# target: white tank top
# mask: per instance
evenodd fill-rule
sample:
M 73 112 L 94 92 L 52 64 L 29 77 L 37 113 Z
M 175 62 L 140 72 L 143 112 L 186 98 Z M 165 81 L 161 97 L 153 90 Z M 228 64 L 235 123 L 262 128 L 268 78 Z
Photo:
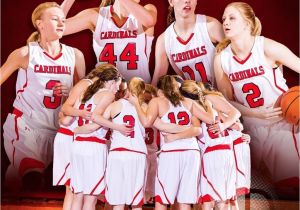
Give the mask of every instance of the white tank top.
M 153 38 L 153 36 L 149 36 L 145 34 L 142 24 L 133 16 L 129 15 L 126 21 L 122 26 L 118 26 L 112 16 L 113 8 L 112 6 L 100 7 L 99 14 L 94 34 L 93 35 L 93 46 L 97 59 L 96 67 L 102 63 L 110 63 L 116 66 L 124 78 L 128 81 L 134 76 L 141 77 L 148 84 L 151 80 L 149 69 L 149 60 Z
M 185 79 L 189 79 L 197 81 L 210 82 L 214 85 L 214 78 L 213 61 L 215 50 L 215 48 L 210 39 L 207 28 L 206 17 L 205 15 L 196 15 L 196 22 L 193 33 L 191 34 L 189 38 L 185 41 L 178 37 L 174 29 L 174 22 L 166 29 L 164 37 L 165 41 L 165 47 L 166 53 L 171 64 L 174 69 L 176 69 L 184 74 Z
M 164 122 L 168 123 L 172 123 L 180 125 L 191 125 L 191 121 L 192 117 L 190 111 L 181 104 L 175 107 L 170 101 L 169 106 L 169 110 L 162 116 L 161 120 Z M 161 150 L 167 151 L 170 150 L 181 150 L 194 149 L 199 150 L 199 149 L 196 138 L 194 136 L 193 138 L 183 139 L 178 140 L 168 143 L 161 141 Z
M 208 130 L 209 126 L 211 125 L 203 122 L 202 121 L 201 126 L 203 135 L 202 136 L 201 141 L 204 141 L 205 145 L 204 148 L 210 147 L 218 145 L 227 144 L 232 144 L 233 139 L 234 140 L 227 130 L 225 130 L 220 134 L 215 134 Z M 214 115 L 215 119 L 216 119 L 218 115 L 216 111 L 214 109 L 213 111 Z
M 98 91 L 98 92 L 94 94 L 91 98 L 84 103 L 80 102 L 77 102 L 76 107 L 77 108 L 81 110 L 87 110 L 91 112 L 93 112 L 95 109 L 97 105 L 95 104 L 94 99 L 95 95 L 100 92 L 106 91 L 108 90 L 104 88 L 99 90 Z M 91 133 L 85 134 L 79 134 L 76 136 L 87 137 L 93 136 L 103 140 L 106 140 L 105 137 L 108 130 L 108 129 L 104 127 L 100 127 L 99 129 Z M 81 117 L 76 117 L 76 126 L 81 126 L 85 124 L 89 124 L 93 122 L 92 121 L 86 120 Z
M 227 75 L 233 87 L 235 99 L 240 103 L 247 107 L 251 108 L 266 107 L 274 104 L 279 96 L 288 89 L 287 85 L 282 73 L 279 68 L 273 69 L 270 66 L 267 62 L 264 53 L 264 36 L 256 36 L 254 44 L 249 56 L 242 61 L 239 61 L 234 55 L 231 49 L 231 45 L 227 46 L 221 53 L 221 64 L 224 71 Z M 248 117 L 244 117 L 243 116 L 244 120 Z
M 65 85 L 69 88 L 71 88 L 73 84 L 73 78 L 75 63 L 75 58 L 74 49 L 63 44 L 61 44 L 61 53 L 54 58 L 49 55 L 41 48 L 37 42 L 32 42 L 28 44 L 29 48 L 29 61 L 27 70 L 19 69 L 16 87 L 16 97 L 13 106 L 21 111 L 26 115 L 30 117 L 32 123 L 38 126 L 36 127 L 52 130 L 57 130 L 58 126 L 58 113 L 62 104 L 62 97 L 57 96 L 53 96 L 53 86 L 58 82 L 59 82 Z
M 131 103 L 124 99 L 121 99 L 118 101 L 122 103 L 122 111 L 116 116 L 112 119 L 112 122 L 116 124 L 126 124 L 129 126 L 133 126 L 134 131 L 128 136 L 125 136 L 118 131 L 114 130 L 112 132 L 111 141 L 111 145 L 110 150 L 113 150 L 117 148 L 123 148 L 127 150 L 140 152 L 143 153 L 147 154 L 147 150 L 146 145 L 144 140 L 145 138 L 145 129 L 142 125 L 140 121 L 137 113 L 135 108 Z

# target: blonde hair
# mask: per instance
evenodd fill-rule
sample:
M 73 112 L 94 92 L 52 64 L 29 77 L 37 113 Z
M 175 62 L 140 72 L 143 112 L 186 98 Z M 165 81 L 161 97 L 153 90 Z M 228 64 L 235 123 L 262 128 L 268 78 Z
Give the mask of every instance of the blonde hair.
M 100 78 L 96 81 L 91 85 L 90 85 L 84 93 L 83 97 L 81 101 L 84 103 L 90 99 L 98 90 L 104 87 L 104 83 L 108 81 L 113 80 L 117 81 L 122 78 L 116 67 L 110 64 L 103 64 L 96 68 L 99 70 L 99 74 L 96 75 Z
M 228 4 L 225 9 L 230 6 L 236 8 L 240 13 L 243 18 L 250 24 L 251 28 L 251 34 L 252 36 L 256 36 L 261 34 L 262 26 L 260 21 L 255 15 L 253 8 L 248 4 L 244 2 L 233 2 L 229 4 Z M 217 45 L 216 49 L 217 53 L 221 52 L 224 49 L 232 42 L 227 38 L 225 38 Z
M 144 80 L 138 77 L 134 77 L 129 81 L 128 85 L 128 89 L 130 93 L 138 97 L 139 99 L 140 105 L 143 100 L 143 95 L 145 88 L 145 84 Z
M 43 14 L 46 9 L 54 7 L 61 8 L 56 2 L 46 2 L 39 4 L 34 10 L 31 17 L 33 26 L 38 30 L 34 32 L 29 36 L 29 38 L 27 40 L 27 45 L 30 42 L 39 41 L 40 37 L 40 32 L 39 34 L 38 28 L 36 24 L 36 21 L 41 19 L 41 18 Z
M 169 5 L 168 10 L 167 20 L 167 24 L 168 26 L 173 22 L 175 21 L 175 16 L 174 7 L 173 7 Z
M 197 82 L 198 87 L 200 88 L 204 96 L 207 95 L 217 95 L 223 97 L 224 97 L 222 93 L 214 89 L 212 85 L 209 83 Z
M 207 110 L 207 108 L 203 100 L 203 98 L 201 94 L 203 94 L 202 91 L 202 90 L 197 83 L 193 80 L 184 80 L 180 89 L 182 95 L 188 98 L 192 99 L 196 101 L 206 110 Z
M 100 6 L 101 7 L 105 7 L 111 5 L 116 1 L 114 0 L 102 0 Z

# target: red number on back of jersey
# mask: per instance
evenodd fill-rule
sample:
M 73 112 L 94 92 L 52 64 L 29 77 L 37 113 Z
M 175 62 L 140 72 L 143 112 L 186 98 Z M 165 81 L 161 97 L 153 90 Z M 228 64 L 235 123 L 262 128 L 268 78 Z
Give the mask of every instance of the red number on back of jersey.
M 127 61 L 127 69 L 130 70 L 137 70 L 137 62 L 139 58 L 139 57 L 136 53 L 136 43 L 128 43 L 120 55 L 120 61 Z M 115 54 L 114 49 L 114 44 L 112 43 L 106 43 L 101 53 L 100 52 L 99 61 L 101 62 L 105 62 L 109 63 L 113 65 L 116 65 L 117 57 Z
M 264 105 L 264 99 L 259 97 L 261 96 L 261 92 L 259 88 L 256 84 L 252 83 L 246 83 L 248 84 L 244 84 L 242 88 L 243 93 L 248 93 L 246 97 L 246 99 L 250 107 L 250 108 L 254 108 L 259 107 Z
M 205 68 L 202 62 L 200 62 L 195 64 L 195 69 L 199 74 L 201 78 L 201 81 L 204 82 L 208 82 L 207 75 L 205 69 Z M 188 73 L 191 80 L 195 80 L 195 74 L 193 69 L 188 66 L 184 66 L 182 69 L 182 70 L 184 73 Z
M 43 103 L 44 104 L 46 108 L 50 109 L 54 109 L 58 108 L 61 104 L 61 101 L 62 97 L 60 96 L 55 95 L 51 96 L 44 96 Z M 55 84 L 61 82 L 58 80 L 49 80 L 46 84 L 46 85 L 45 89 L 48 90 L 52 90 L 55 85 Z
M 123 117 L 123 121 L 126 125 L 127 124 L 128 127 L 134 128 L 135 124 L 135 118 L 131 115 L 126 115 Z M 132 138 L 134 138 L 134 131 L 133 131 L 128 135 Z
M 145 128 L 145 143 L 149 145 L 153 143 L 154 139 L 154 132 L 153 128 Z
M 82 126 L 84 124 L 88 124 L 89 122 L 89 120 L 85 120 L 81 117 L 79 117 L 78 120 L 78 126 Z M 92 107 L 92 104 L 88 104 L 86 108 L 87 111 L 91 111 Z M 79 109 L 80 110 L 84 110 L 85 108 L 85 104 L 80 104 Z
M 177 114 L 178 124 L 179 125 L 188 125 L 190 123 L 190 119 L 188 114 L 185 112 L 180 112 Z M 176 119 L 174 113 L 175 112 L 172 112 L 168 114 L 168 119 L 169 117 L 170 122 L 176 124 Z

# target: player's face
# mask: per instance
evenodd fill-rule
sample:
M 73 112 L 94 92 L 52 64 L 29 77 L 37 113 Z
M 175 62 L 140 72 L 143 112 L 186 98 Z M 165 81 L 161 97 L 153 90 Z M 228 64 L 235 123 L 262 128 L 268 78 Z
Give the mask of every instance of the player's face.
M 40 30 L 41 34 L 46 36 L 48 40 L 53 40 L 60 39 L 63 35 L 63 33 L 65 29 L 65 16 L 63 12 L 60 8 L 54 7 L 53 7 L 45 10 L 42 15 L 39 26 L 38 26 Z
M 226 37 L 229 38 L 239 35 L 243 33 L 247 30 L 249 29 L 249 25 L 242 16 L 238 9 L 237 9 L 234 7 L 230 6 L 225 9 L 222 20 L 223 24 L 223 29 Z
M 169 0 L 170 5 L 174 7 L 174 11 L 176 16 L 187 17 L 195 14 L 195 9 L 197 4 L 197 0 Z

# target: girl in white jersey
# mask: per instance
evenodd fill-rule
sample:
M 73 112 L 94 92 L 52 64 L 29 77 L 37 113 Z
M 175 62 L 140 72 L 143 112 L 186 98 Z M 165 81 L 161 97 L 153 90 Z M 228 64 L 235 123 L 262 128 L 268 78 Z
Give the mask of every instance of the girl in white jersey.
M 280 107 L 273 107 L 278 97 L 288 89 L 279 66 L 284 65 L 299 73 L 300 71 L 300 59 L 295 55 L 285 46 L 270 39 L 259 36 L 261 29 L 260 21 L 255 15 L 253 10 L 248 4 L 241 2 L 236 2 L 228 5 L 225 10 L 223 16 L 223 27 L 226 38 L 218 47 L 219 54 L 215 57 L 215 70 L 216 80 L 219 88 L 235 107 L 241 111 L 246 129 L 252 137 L 251 146 L 251 151 L 254 151 L 253 160 L 254 166 L 258 167 L 263 162 L 266 166 L 273 180 L 279 194 L 285 194 L 285 196 L 294 196 L 298 194 L 299 178 L 299 155 L 297 145 L 299 144 L 298 140 L 299 126 L 295 126 L 283 121 L 281 117 L 282 111 Z
M 200 88 L 195 81 L 189 80 L 185 80 L 181 86 L 181 90 L 183 94 L 195 99 L 199 97 L 196 101 L 205 108 L 207 108 L 203 101 L 208 100 L 212 102 L 213 109 L 215 110 L 215 117 L 223 120 L 221 123 L 219 119 L 212 125 L 203 122 L 201 124 L 203 135 L 202 141 L 205 143 L 202 154 L 201 169 L 201 179 L 199 191 L 199 202 L 203 203 L 202 208 L 205 209 L 212 209 L 215 201 L 218 201 L 218 209 L 224 209 L 228 208 L 228 201 L 235 197 L 235 170 L 234 157 L 231 149 L 231 145 L 233 140 L 226 129 L 236 122 L 240 115 L 239 111 L 223 98 L 220 93 L 211 91 L 209 93 L 204 89 L 204 85 L 200 82 Z M 225 114 L 228 116 L 224 119 L 221 114 Z M 221 173 L 223 177 L 219 177 Z
M 166 209 L 168 204 L 174 204 L 175 198 L 179 204 L 179 208 L 190 208 L 190 204 L 197 202 L 198 190 L 197 191 L 200 163 L 200 154 L 196 140 L 193 138 L 187 138 L 176 141 L 170 143 L 166 143 L 162 145 L 158 163 L 158 170 L 156 178 L 155 191 L 156 196 L 155 201 L 156 208 L 161 209 Z M 146 112 L 144 112 L 135 97 L 130 97 L 130 99 L 136 108 L 142 123 L 146 127 L 151 126 L 158 116 L 163 122 L 179 124 L 180 125 L 190 125 L 192 114 L 198 118 L 208 123 L 213 123 L 211 108 L 208 113 L 199 105 L 188 99 L 181 96 L 178 89 L 178 84 L 172 76 L 166 75 L 160 79 L 159 88 L 163 91 L 164 96 L 155 98 L 151 100 Z
M 53 141 L 58 125 L 58 113 L 65 96 L 67 96 L 70 88 L 73 83 L 73 76 L 78 75 L 81 79 L 85 73 L 85 67 L 83 55 L 79 50 L 67 46 L 60 43 L 59 40 L 62 36 L 65 28 L 65 17 L 59 5 L 54 2 L 47 2 L 39 5 L 32 13 L 32 22 L 37 31 L 32 34 L 28 41 L 28 45 L 20 48 L 11 53 L 6 61 L 1 68 L 0 84 L 6 81 L 15 70 L 19 68 L 17 83 L 17 94 L 14 104 L 14 110 L 12 114 L 9 114 L 3 128 L 4 130 L 4 143 L 5 149 L 10 161 L 10 164 L 6 173 L 6 184 L 10 187 L 19 183 L 21 176 L 25 184 L 27 179 L 31 186 L 37 186 L 41 177 L 40 175 L 52 160 L 53 148 Z M 32 182 L 32 174 L 37 178 Z
M 152 84 L 156 85 L 159 78 L 167 73 L 169 65 L 169 62 L 176 73 L 186 79 L 214 83 L 213 60 L 215 49 L 214 44 L 222 40 L 224 36 L 219 21 L 214 18 L 205 15 L 195 14 L 195 11 L 197 0 L 192 0 L 188 1 L 184 0 L 170 0 L 169 3 L 170 4 L 169 8 L 168 23 L 170 26 L 166 29 L 164 33 L 159 36 L 157 40 L 155 52 L 155 59 L 156 57 L 154 74 Z
M 93 33 L 93 46 L 95 54 L 97 58 L 97 65 L 104 63 L 110 63 L 116 66 L 124 78 L 129 81 L 132 77 L 137 76 L 143 78 L 147 82 L 151 81 L 148 64 L 150 55 L 154 32 L 154 26 L 156 22 L 157 11 L 154 5 L 150 4 L 143 6 L 139 5 L 139 0 L 103 0 L 99 8 L 92 8 L 84 10 L 73 17 L 67 19 L 66 23 L 67 29 L 64 34 L 65 35 L 75 33 L 89 28 Z M 62 5 L 66 14 L 74 2 L 74 0 L 65 0 Z
M 73 108 L 77 98 L 92 84 L 97 80 L 98 80 L 100 75 L 103 70 L 101 66 L 91 71 L 85 78 L 84 78 L 77 83 L 71 90 L 68 98 L 62 107 L 59 118 L 60 120 L 60 127 L 58 130 L 54 140 L 53 168 L 53 186 L 66 185 L 66 192 L 63 205 L 63 209 L 67 210 L 71 209 L 73 194 L 70 188 L 70 172 L 71 152 L 72 144 L 74 139 L 74 135 L 73 130 L 76 123 L 71 116 L 77 116 L 81 117 L 86 120 L 90 120 L 91 118 L 92 112 L 84 109 L 78 110 L 80 109 Z

